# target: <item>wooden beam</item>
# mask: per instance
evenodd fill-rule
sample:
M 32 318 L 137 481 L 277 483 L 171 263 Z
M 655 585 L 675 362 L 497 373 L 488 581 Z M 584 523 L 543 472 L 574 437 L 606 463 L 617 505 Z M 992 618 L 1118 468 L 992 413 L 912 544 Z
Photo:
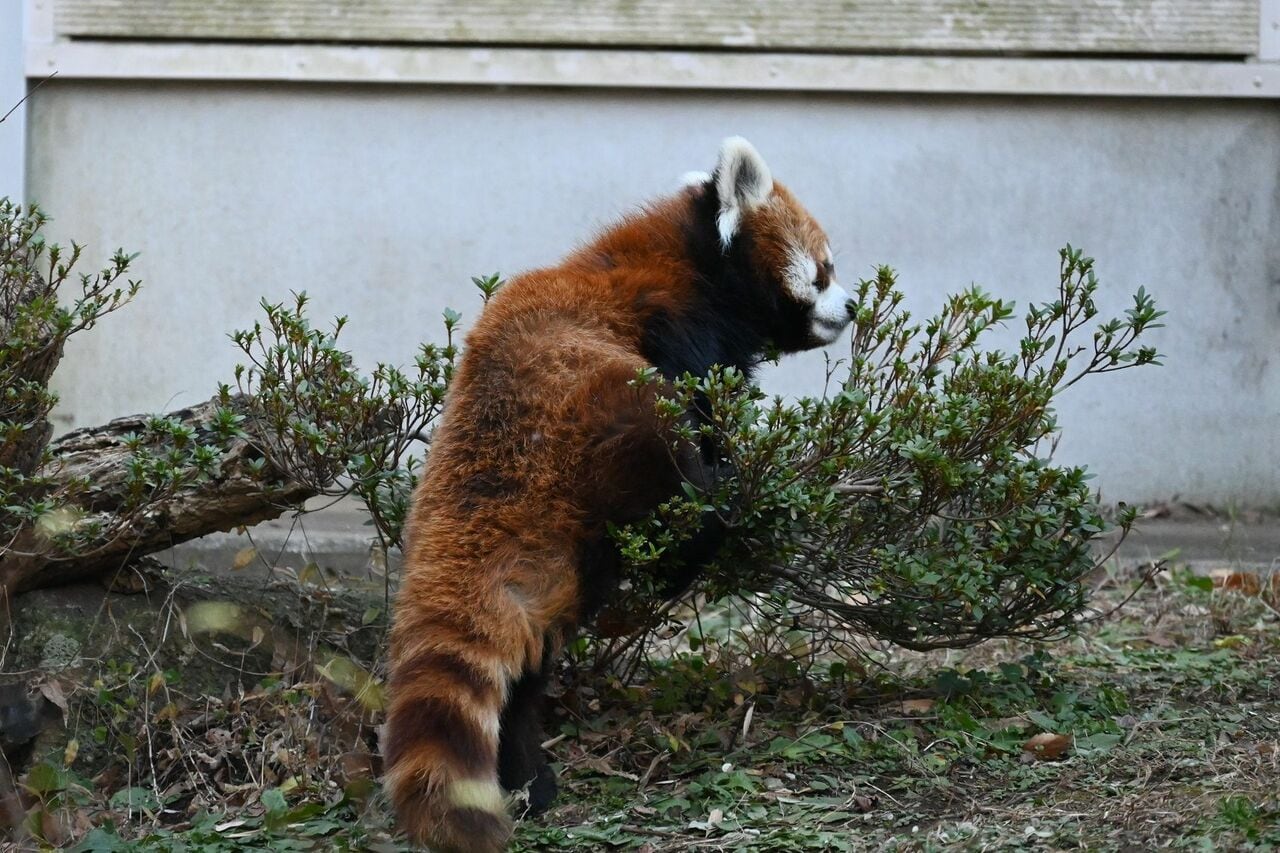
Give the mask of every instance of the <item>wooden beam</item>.
M 422 48 L 301 45 L 246 45 L 69 41 L 27 45 L 26 76 L 37 79 L 58 72 L 58 79 L 111 79 L 535 86 L 691 90 L 849 92 L 1233 98 L 1280 98 L 1280 63 L 1206 62 L 1140 60 L 889 57 L 622 50 Z
M 1258 48 L 1258 0 L 773 0 L 374 0 L 115 0 L 56 0 L 56 29 L 61 36 L 144 39 L 569 46 L 611 46 L 845 52 L 1097 54 L 1251 56 Z

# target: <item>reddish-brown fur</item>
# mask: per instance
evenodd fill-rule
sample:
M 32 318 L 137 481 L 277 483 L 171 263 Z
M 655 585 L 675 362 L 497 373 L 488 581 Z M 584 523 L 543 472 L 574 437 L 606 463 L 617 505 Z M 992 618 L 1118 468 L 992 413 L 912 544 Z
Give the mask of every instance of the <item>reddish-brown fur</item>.
M 658 430 L 652 386 L 637 388 L 631 381 L 650 363 L 642 353 L 646 324 L 655 316 L 681 316 L 703 283 L 688 246 L 700 189 L 690 189 L 629 218 L 557 266 L 511 279 L 485 309 L 470 334 L 411 514 L 391 644 L 391 698 L 385 742 L 388 787 L 407 835 L 440 851 L 501 851 L 511 832 L 506 813 L 476 791 L 497 791 L 500 716 L 511 685 L 524 673 L 541 671 L 585 618 L 581 566 L 583 543 L 600 536 L 604 522 L 640 517 L 678 485 L 667 440 Z M 799 241 L 816 254 L 825 242 L 821 230 L 781 186 L 775 186 L 776 202 L 745 219 L 742 231 L 751 233 L 752 263 L 777 271 L 785 261 L 788 246 Z

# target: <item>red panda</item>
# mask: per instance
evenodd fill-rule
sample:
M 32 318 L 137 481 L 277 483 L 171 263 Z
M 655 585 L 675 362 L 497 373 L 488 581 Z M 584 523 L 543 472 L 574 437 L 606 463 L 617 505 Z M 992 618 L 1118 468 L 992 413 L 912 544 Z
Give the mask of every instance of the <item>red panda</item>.
M 541 810 L 555 797 L 556 783 L 540 748 L 542 690 L 559 650 L 616 586 L 620 558 L 605 528 L 643 518 L 705 463 L 703 450 L 674 453 L 654 409 L 658 383 L 634 384 L 638 371 L 654 367 L 666 379 L 706 374 L 713 365 L 732 366 L 748 374 L 770 348 L 789 353 L 833 342 L 850 321 L 847 293 L 835 283 L 832 256 L 825 234 L 746 140 L 725 140 L 714 172 L 687 178 L 685 188 L 614 225 L 556 267 L 526 273 L 509 281 L 487 305 L 469 335 L 410 515 L 390 648 L 389 707 L 384 739 L 385 784 L 409 838 L 441 853 L 491 853 L 505 849 L 512 830 L 503 793 L 528 787 L 531 810 Z M 715 542 L 694 543 L 691 563 L 711 557 Z

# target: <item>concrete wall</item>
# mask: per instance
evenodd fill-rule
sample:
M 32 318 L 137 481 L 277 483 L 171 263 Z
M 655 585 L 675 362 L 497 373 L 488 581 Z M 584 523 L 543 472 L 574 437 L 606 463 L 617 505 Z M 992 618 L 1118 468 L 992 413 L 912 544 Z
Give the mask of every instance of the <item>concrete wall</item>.
M 844 281 L 885 262 L 897 267 L 914 309 L 930 311 L 947 292 L 974 282 L 1024 303 L 1054 295 L 1058 247 L 1070 240 L 1098 258 L 1104 309 L 1119 310 L 1140 283 L 1156 294 L 1170 315 L 1157 340 L 1167 365 L 1078 386 L 1062 401 L 1062 459 L 1091 464 L 1106 499 L 1186 498 L 1257 505 L 1280 501 L 1280 115 L 1271 102 L 810 95 L 259 84 L 95 83 L 56 79 L 33 99 L 29 112 L 28 187 L 57 220 L 55 234 L 85 242 L 95 262 L 118 245 L 142 252 L 136 269 L 147 285 L 136 304 L 73 343 L 58 377 L 63 425 L 90 423 L 135 410 L 159 410 L 208 397 L 237 360 L 226 333 L 254 322 L 260 295 L 277 301 L 302 288 L 314 295 L 314 315 L 351 314 L 348 344 L 362 361 L 409 359 L 417 341 L 437 334 L 442 307 L 477 312 L 468 277 L 497 270 L 508 273 L 552 261 L 609 219 L 673 185 L 680 172 L 709 168 L 723 135 L 746 134 L 828 228 Z M 793 360 L 764 376 L 767 388 L 786 393 L 816 390 L 822 371 L 817 355 Z
M 23 22 L 22 7 L 16 3 L 0 9 L 0 116 L 9 115 L 0 125 L 0 197 L 22 199 L 24 183 L 25 106 L 17 106 L 26 92 L 26 80 L 23 65 Z

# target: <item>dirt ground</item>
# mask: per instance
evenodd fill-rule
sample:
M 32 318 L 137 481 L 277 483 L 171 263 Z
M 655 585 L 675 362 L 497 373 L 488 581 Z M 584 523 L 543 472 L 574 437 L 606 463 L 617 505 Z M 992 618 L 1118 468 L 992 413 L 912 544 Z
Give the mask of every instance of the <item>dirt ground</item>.
M 567 673 L 548 726 L 548 745 L 561 777 L 561 797 L 547 814 L 519 821 L 515 849 L 528 851 L 1178 849 L 1264 850 L 1280 845 L 1280 584 L 1273 572 L 1280 548 L 1280 524 L 1219 514 L 1197 518 L 1151 519 L 1125 556 L 1096 577 L 1095 607 L 1105 611 L 1132 593 L 1143 561 L 1168 556 L 1170 566 L 1120 611 L 1086 625 L 1073 640 L 1037 646 L 994 641 L 970 650 L 921 654 L 869 647 L 845 660 L 803 666 L 792 656 L 763 651 L 751 623 L 727 609 L 703 624 L 698 643 L 651 663 L 634 683 Z M 28 741 L 0 743 L 23 762 L 1 807 L 15 826 L 4 849 L 137 850 L 403 850 L 378 786 L 377 730 L 383 703 L 379 657 L 389 592 L 382 561 L 345 545 L 351 566 L 335 572 L 314 550 L 294 556 L 262 534 L 250 545 L 234 541 L 118 578 L 113 592 L 90 586 L 24 595 L 1 659 L 4 673 L 37 687 Z M 22 728 L 10 716 L 0 728 L 6 738 Z

